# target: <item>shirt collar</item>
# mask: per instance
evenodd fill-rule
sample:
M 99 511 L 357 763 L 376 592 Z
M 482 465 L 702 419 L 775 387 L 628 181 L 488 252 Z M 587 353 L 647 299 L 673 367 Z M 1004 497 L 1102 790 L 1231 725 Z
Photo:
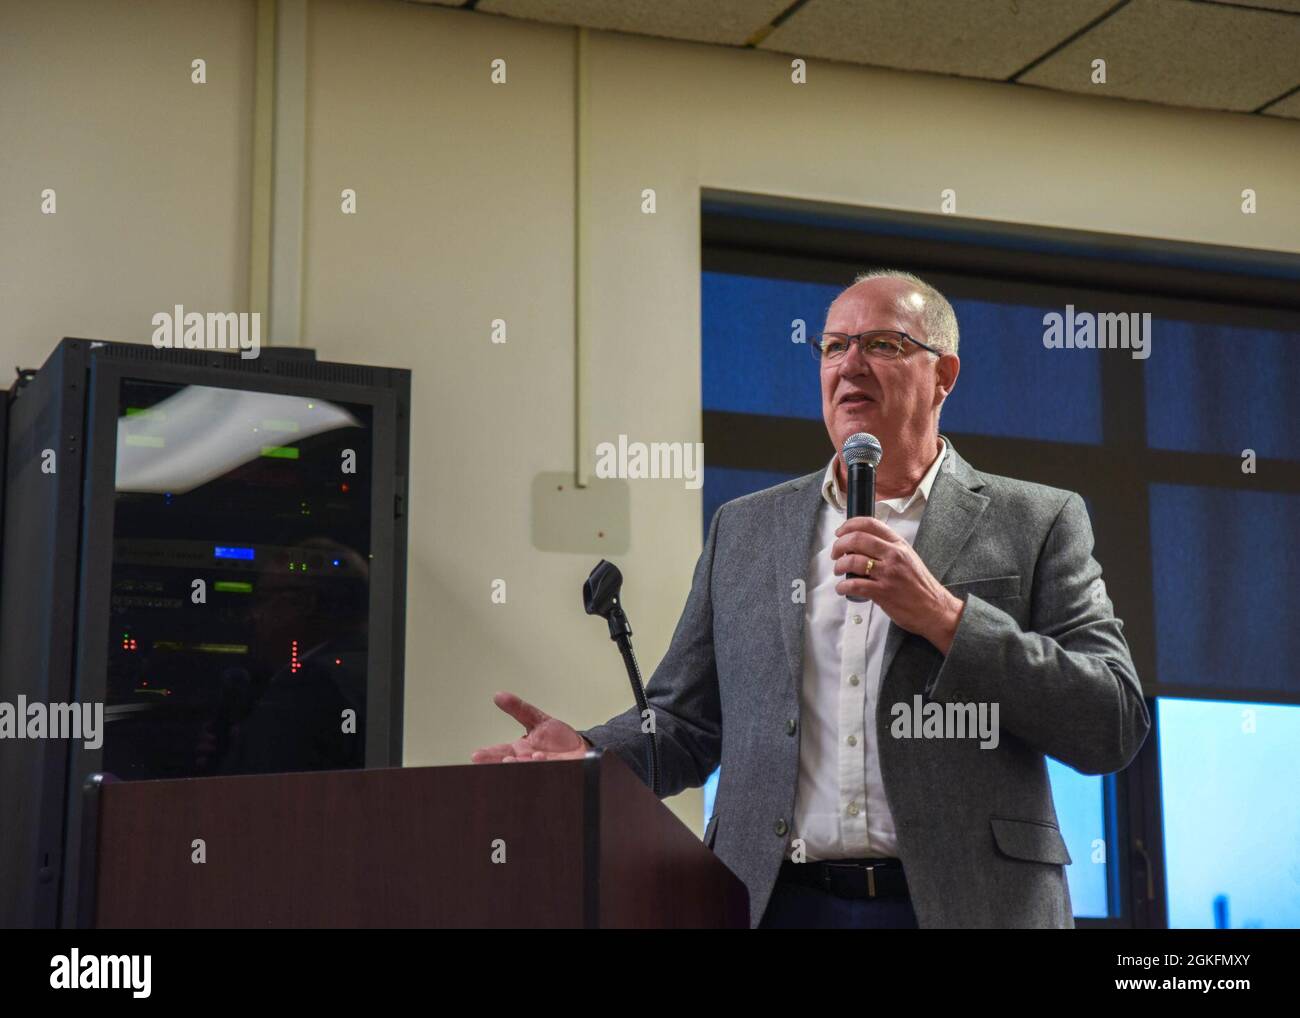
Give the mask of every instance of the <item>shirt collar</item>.
M 947 450 L 946 443 L 940 438 L 940 451 L 911 495 L 879 500 L 897 514 L 909 510 L 918 499 L 928 502 L 929 496 Z M 822 487 L 822 495 L 825 502 L 833 508 L 842 513 L 847 511 L 847 500 L 839 485 L 835 470 L 835 457 L 833 456 L 824 475 Z

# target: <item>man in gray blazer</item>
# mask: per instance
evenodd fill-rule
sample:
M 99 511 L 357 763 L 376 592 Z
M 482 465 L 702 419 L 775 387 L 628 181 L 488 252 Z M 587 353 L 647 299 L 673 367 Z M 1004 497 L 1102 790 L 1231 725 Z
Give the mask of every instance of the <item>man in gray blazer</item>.
M 1129 765 L 1151 724 L 1125 639 L 1104 588 L 1084 501 L 1075 493 L 980 472 L 938 431 L 939 413 L 959 373 L 957 321 L 948 300 L 914 275 L 882 269 L 860 277 L 833 302 L 813 350 L 819 360 L 825 424 L 836 450 L 855 432 L 870 432 L 882 443 L 875 516 L 846 519 L 843 455 L 809 475 L 729 502 L 715 512 L 680 623 L 646 690 L 660 744 L 662 795 L 701 785 L 720 764 L 720 782 L 704 840 L 749 888 L 752 925 L 770 927 L 1073 927 L 1064 865 L 1071 862 L 1055 814 L 1045 759 L 1049 755 L 1085 774 L 1107 774 Z M 616 751 L 649 783 L 641 718 L 635 708 L 582 733 L 506 692 L 494 700 L 526 728 L 518 740 L 476 751 L 475 763 L 580 758 L 592 744 Z

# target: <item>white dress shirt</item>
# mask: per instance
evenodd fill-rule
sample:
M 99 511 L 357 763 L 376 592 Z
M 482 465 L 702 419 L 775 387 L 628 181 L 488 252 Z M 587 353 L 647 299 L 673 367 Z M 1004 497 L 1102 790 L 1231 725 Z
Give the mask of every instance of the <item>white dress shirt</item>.
M 807 861 L 897 855 L 896 835 L 881 776 L 875 726 L 885 640 L 891 620 L 871 602 L 852 603 L 834 589 L 844 576 L 834 573 L 830 551 L 846 515 L 846 499 L 839 486 L 833 458 L 824 476 L 815 549 L 810 566 L 804 622 L 801 709 L 800 762 L 792 839 L 803 839 Z M 912 495 L 875 502 L 875 517 L 912 544 L 946 450 L 940 439 L 940 451 Z

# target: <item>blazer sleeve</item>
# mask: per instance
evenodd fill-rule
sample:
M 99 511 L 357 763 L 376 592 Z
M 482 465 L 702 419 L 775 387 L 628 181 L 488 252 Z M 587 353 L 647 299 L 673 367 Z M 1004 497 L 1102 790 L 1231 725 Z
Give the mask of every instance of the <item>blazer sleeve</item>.
M 950 649 L 925 693 L 940 702 L 998 702 L 1001 729 L 1086 775 L 1121 771 L 1136 756 L 1150 728 L 1150 719 L 1119 618 L 1115 618 L 1093 552 L 1093 535 L 1085 504 L 1080 495 L 1072 493 L 1062 506 L 1044 542 L 1033 577 L 1030 631 L 1023 631 L 1010 615 L 979 597 L 969 594 Z
M 653 713 L 659 748 L 661 776 L 660 796 L 670 796 L 684 789 L 702 785 L 718 765 L 721 751 L 721 712 L 713 638 L 712 574 L 721 518 L 726 507 L 716 510 L 694 572 L 690 593 L 668 649 L 645 689 L 648 707 Z M 616 752 L 647 785 L 651 784 L 648 737 L 642 730 L 643 720 L 635 706 L 596 727 L 579 732 L 594 745 Z

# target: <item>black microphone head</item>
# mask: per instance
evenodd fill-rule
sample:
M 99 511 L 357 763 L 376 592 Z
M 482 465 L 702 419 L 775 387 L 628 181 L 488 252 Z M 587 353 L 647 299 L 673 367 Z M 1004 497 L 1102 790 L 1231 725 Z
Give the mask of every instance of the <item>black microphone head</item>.
M 607 561 L 602 559 L 592 571 L 584 584 L 583 590 L 586 613 L 607 618 L 616 606 L 620 595 L 623 578 L 617 567 Z
M 843 460 L 846 468 L 859 464 L 866 464 L 874 469 L 879 463 L 883 454 L 882 448 L 877 438 L 870 433 L 860 432 L 852 435 L 846 440 L 842 452 Z

